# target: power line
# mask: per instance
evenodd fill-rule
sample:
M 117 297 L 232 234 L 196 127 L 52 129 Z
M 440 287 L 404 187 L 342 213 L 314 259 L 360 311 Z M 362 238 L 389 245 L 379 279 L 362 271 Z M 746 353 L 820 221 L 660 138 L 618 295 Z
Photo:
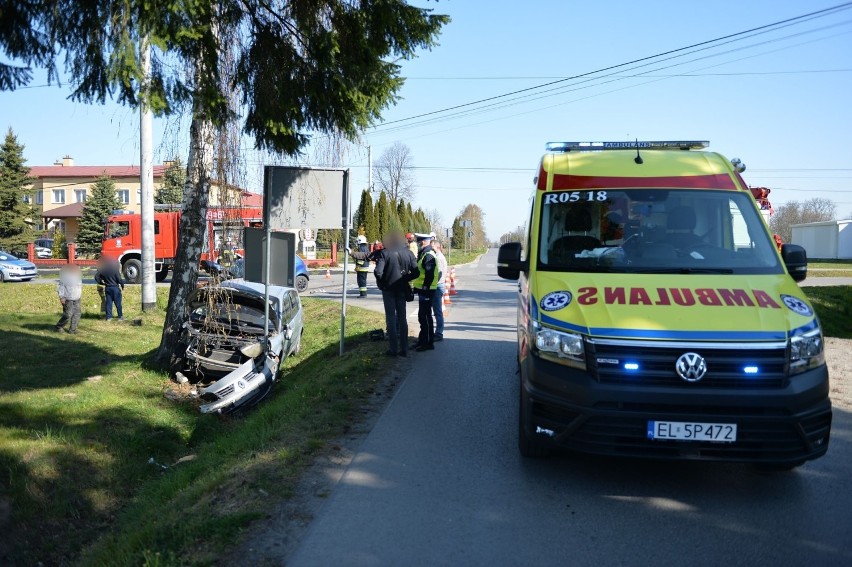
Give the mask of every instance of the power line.
M 412 123 L 399 125 L 385 130 L 375 131 L 376 136 L 386 135 L 410 128 L 447 120 L 462 118 L 528 103 L 543 99 L 622 81 L 630 77 L 649 77 L 651 73 L 722 55 L 733 53 L 759 46 L 851 23 L 851 20 L 819 28 L 797 33 L 734 49 L 668 65 L 633 75 L 614 78 L 618 74 L 614 73 L 586 79 L 577 83 L 557 87 L 534 93 L 525 94 L 499 102 L 494 102 L 474 108 L 462 110 L 449 114 L 427 118 Z M 538 112 L 567 104 L 665 80 L 668 76 L 599 93 L 577 99 L 513 114 L 512 117 Z M 719 66 L 818 41 L 844 34 L 849 32 L 845 32 L 832 36 L 827 36 L 770 51 L 731 60 L 697 69 L 702 70 Z M 504 119 L 507 117 L 500 117 L 422 135 L 417 137 L 432 135 L 460 128 L 478 125 Z M 651 63 L 646 63 L 632 68 L 636 69 L 652 65 L 687 55 L 683 54 Z M 706 47 L 687 53 L 690 54 L 710 48 Z M 718 47 L 725 44 L 719 44 L 711 47 Z
M 449 107 L 383 123 L 379 127 L 395 124 L 480 104 L 539 89 L 571 80 L 582 78 L 646 61 L 704 46 L 745 35 L 799 21 L 816 17 L 820 17 L 852 7 L 852 1 L 842 4 L 746 30 L 712 39 L 619 64 L 525 88 Z
M 786 75 L 809 74 L 852 72 L 852 69 L 845 69 L 796 70 L 788 71 L 768 71 L 764 72 L 756 71 L 732 72 L 728 73 L 691 73 L 664 75 L 642 75 L 648 77 L 691 77 L 714 76 L 740 76 L 763 75 Z M 473 81 L 480 80 L 545 80 L 560 79 L 565 77 L 534 76 L 526 77 L 519 76 L 493 77 L 405 77 L 406 80 L 441 80 L 454 81 L 469 80 Z M 625 78 L 636 77 L 640 75 L 625 75 L 615 74 L 610 76 L 614 77 Z

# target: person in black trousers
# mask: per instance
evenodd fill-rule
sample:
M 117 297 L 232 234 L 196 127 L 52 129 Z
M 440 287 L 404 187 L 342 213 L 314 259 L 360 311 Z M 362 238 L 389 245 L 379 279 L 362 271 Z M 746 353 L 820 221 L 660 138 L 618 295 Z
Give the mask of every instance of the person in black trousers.
M 105 261 L 102 269 L 97 272 L 97 283 L 104 286 L 106 303 L 105 308 L 106 320 L 112 320 L 113 303 L 115 304 L 118 320 L 123 320 L 122 299 L 122 293 L 125 284 L 122 279 L 119 264 L 115 261 Z
M 376 263 L 374 274 L 378 287 L 382 292 L 389 346 L 386 356 L 407 356 L 408 346 L 408 325 L 406 315 L 406 307 L 407 297 L 410 293 L 409 278 L 416 277 L 418 269 L 414 255 L 407 247 L 401 234 L 385 236 L 384 249 L 373 251 L 372 258 Z
M 437 266 L 436 254 L 431 245 L 432 238 L 430 234 L 415 233 L 420 250 L 417 258 L 418 270 L 418 277 L 412 280 L 411 284 L 415 293 L 419 296 L 418 311 L 418 319 L 420 326 L 420 331 L 417 343 L 411 346 L 417 351 L 434 350 L 434 323 L 432 310 L 433 300 L 438 284 L 439 270 Z

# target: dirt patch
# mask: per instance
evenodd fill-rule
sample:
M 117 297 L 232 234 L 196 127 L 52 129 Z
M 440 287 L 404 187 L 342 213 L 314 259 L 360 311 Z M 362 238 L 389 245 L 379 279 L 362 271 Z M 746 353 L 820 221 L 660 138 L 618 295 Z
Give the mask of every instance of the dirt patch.
M 852 339 L 826 338 L 826 361 L 829 369 L 830 383 L 830 395 L 833 405 L 848 410 L 852 410 L 852 361 L 850 361 L 849 354 L 852 350 Z

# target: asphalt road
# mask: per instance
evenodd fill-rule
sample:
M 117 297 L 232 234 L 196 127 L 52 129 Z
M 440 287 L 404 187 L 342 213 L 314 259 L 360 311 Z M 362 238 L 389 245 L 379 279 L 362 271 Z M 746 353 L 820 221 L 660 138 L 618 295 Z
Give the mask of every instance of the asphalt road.
M 287 564 L 294 566 L 362 565 L 666 565 L 851 565 L 852 559 L 852 418 L 849 405 L 835 410 L 831 445 L 827 456 L 789 473 L 769 474 L 744 465 L 602 459 L 565 453 L 543 461 L 521 458 L 516 447 L 518 380 L 515 370 L 515 284 L 496 278 L 496 251 L 492 250 L 476 265 L 458 268 L 459 292 L 447 322 L 445 339 L 433 352 L 417 353 L 411 372 L 363 444 Z M 375 297 L 362 302 L 371 308 Z

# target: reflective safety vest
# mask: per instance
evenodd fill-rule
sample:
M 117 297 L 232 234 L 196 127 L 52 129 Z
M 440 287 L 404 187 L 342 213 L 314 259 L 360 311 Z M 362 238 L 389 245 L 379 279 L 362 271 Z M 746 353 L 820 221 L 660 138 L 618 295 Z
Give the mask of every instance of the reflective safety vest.
M 433 278 L 430 287 L 432 290 L 437 289 L 440 272 L 437 262 L 437 256 L 434 250 L 430 250 L 421 256 L 418 261 L 419 275 L 410 283 L 414 289 L 422 289 L 426 276 L 426 271 L 424 267 L 424 263 L 427 256 L 431 256 L 434 261 L 434 267 Z
M 370 260 L 367 258 L 362 259 L 355 259 L 356 271 L 362 271 L 364 272 L 369 271 Z M 360 244 L 358 247 L 359 252 L 369 255 L 370 251 L 368 246 L 365 244 Z

